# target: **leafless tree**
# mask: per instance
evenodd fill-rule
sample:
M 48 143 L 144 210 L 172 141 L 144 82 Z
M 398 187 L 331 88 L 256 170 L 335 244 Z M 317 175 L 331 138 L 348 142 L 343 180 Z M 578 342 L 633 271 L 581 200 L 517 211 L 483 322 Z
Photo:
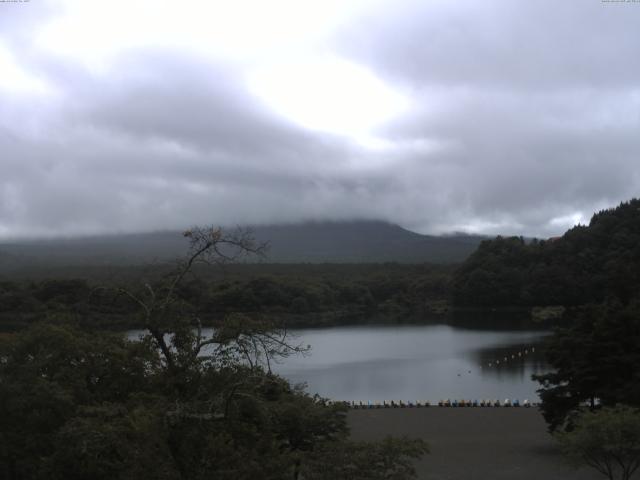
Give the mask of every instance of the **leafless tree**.
M 307 352 L 308 347 L 289 343 L 287 330 L 270 321 L 258 320 L 241 315 L 231 315 L 208 337 L 204 335 L 201 320 L 197 315 L 184 315 L 178 291 L 181 284 L 199 264 L 222 266 L 252 256 L 263 257 L 268 244 L 257 242 L 249 229 L 239 227 L 230 232 L 220 227 L 192 227 L 182 234 L 189 240 L 189 248 L 185 257 L 179 261 L 174 269 L 158 284 L 145 283 L 142 290 L 135 293 L 131 289 L 119 288 L 119 293 L 131 299 L 140 307 L 145 328 L 162 355 L 166 368 L 174 370 L 193 365 L 200 356 L 221 359 L 240 358 L 253 369 L 263 364 L 270 374 L 272 359 Z

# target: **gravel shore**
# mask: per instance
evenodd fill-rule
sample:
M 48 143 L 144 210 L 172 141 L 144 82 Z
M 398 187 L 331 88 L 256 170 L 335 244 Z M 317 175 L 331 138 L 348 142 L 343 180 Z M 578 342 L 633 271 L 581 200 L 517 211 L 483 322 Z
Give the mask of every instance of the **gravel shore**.
M 386 435 L 420 437 L 429 443 L 431 453 L 418 461 L 417 468 L 420 479 L 429 480 L 593 480 L 605 478 L 594 470 L 587 468 L 576 470 L 567 465 L 547 431 L 545 423 L 537 408 L 458 408 L 431 407 L 421 408 L 350 410 L 348 418 L 354 440 L 373 440 L 382 438 Z

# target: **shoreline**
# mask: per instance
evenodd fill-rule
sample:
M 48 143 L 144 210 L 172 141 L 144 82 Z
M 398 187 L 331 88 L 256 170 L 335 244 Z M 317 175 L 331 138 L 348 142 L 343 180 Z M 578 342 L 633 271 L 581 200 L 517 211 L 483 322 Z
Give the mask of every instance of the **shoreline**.
M 522 402 L 518 399 L 509 400 L 508 398 L 503 401 L 496 399 L 479 400 L 451 399 L 448 398 L 434 403 L 429 401 L 403 402 L 404 401 L 387 400 L 365 403 L 361 401 L 331 401 L 330 403 L 344 404 L 347 408 L 355 410 L 361 410 L 407 408 L 525 408 L 538 407 L 539 403 L 537 401 L 531 402 L 527 399 L 523 400 Z

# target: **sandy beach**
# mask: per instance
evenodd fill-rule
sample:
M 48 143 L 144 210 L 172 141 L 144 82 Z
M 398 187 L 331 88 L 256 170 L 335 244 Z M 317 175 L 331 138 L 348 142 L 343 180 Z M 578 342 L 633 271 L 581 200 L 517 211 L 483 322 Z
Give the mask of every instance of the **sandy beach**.
M 594 480 L 604 478 L 594 470 L 588 468 L 574 469 L 565 462 L 547 431 L 545 423 L 537 408 L 458 408 L 431 407 L 427 408 L 383 409 L 350 410 L 348 417 L 354 440 L 372 440 L 382 438 L 386 435 L 420 437 L 429 443 L 431 453 L 419 460 L 416 466 L 421 480 Z

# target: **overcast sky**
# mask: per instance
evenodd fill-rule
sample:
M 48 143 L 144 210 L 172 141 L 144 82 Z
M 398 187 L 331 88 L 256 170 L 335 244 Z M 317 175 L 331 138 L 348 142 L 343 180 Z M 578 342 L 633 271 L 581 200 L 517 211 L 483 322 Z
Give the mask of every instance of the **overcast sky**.
M 177 229 L 195 224 L 249 224 L 365 218 L 387 220 L 422 233 L 468 232 L 556 236 L 578 222 L 587 223 L 592 212 L 640 195 L 640 1 L 565 0 L 347 1 L 343 0 L 207 1 L 0 1 L 0 238 Z

